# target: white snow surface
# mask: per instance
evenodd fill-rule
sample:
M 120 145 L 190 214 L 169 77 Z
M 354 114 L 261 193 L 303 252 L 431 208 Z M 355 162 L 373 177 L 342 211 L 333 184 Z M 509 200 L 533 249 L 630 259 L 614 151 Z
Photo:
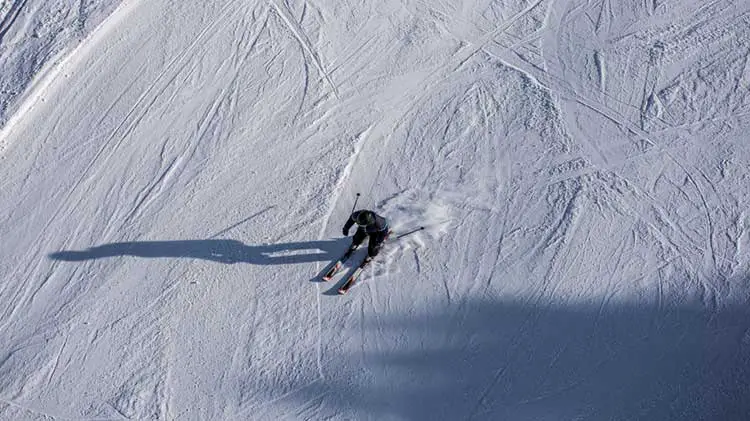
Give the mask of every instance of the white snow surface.
M 0 0 L 0 420 L 750 420 L 750 1 L 479 0 L 475 1 L 109 0 Z M 348 295 L 335 294 L 344 276 L 324 284 L 319 275 L 349 246 L 341 231 L 359 191 L 359 204 L 387 216 L 397 234 L 425 225 L 426 229 L 389 244 Z

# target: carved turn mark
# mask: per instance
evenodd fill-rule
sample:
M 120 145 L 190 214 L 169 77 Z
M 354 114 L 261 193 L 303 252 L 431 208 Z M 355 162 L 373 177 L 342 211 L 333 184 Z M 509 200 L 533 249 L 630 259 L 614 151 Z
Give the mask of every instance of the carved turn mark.
M 311 57 L 322 78 L 328 83 L 337 99 L 339 98 L 338 89 L 325 69 L 318 53 L 313 47 L 311 42 L 297 21 L 293 17 L 291 12 L 288 8 L 285 3 L 279 4 L 281 0 L 272 0 L 271 4 L 276 12 L 283 21 L 300 44 L 305 52 Z
M 603 92 L 606 90 L 605 86 L 606 82 L 606 70 L 604 60 L 603 60 L 601 51 L 595 51 L 593 56 L 597 74 L 597 79 L 599 90 Z
M 647 131 L 648 120 L 660 117 L 662 107 L 660 101 L 657 96 L 657 87 L 661 69 L 665 47 L 661 41 L 656 41 L 649 51 L 649 59 L 646 71 L 643 93 L 640 112 L 640 128 Z
M 27 2 L 27 0 L 18 0 L 13 2 L 5 15 L 0 21 L 0 43 L 2 43 L 3 39 L 17 18 Z

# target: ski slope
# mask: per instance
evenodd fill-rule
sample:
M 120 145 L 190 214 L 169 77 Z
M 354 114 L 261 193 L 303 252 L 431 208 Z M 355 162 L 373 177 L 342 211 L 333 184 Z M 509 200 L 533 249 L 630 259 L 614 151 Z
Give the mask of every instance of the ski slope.
M 750 3 L 739 1 L 632 2 L 568 0 L 430 2 L 426 1 L 117 1 L 9 0 L 0 5 L 0 420 L 750 420 L 750 95 Z M 319 276 L 350 244 L 340 234 L 358 192 L 359 206 L 387 216 L 397 234 L 423 225 L 427 229 L 388 246 L 347 296 L 335 294 L 342 278 L 323 284 Z

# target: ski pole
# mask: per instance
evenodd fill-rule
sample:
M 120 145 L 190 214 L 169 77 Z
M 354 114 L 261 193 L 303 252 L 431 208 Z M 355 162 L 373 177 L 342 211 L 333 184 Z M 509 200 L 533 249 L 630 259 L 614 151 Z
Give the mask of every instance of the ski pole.
M 356 207 L 356 205 L 360 196 L 360 193 L 356 193 L 356 196 L 355 201 L 353 205 L 352 210 L 350 213 L 350 214 L 353 213 Z
M 397 236 L 396 239 L 400 239 L 401 238 L 422 230 L 426 228 L 423 226 L 403 234 Z

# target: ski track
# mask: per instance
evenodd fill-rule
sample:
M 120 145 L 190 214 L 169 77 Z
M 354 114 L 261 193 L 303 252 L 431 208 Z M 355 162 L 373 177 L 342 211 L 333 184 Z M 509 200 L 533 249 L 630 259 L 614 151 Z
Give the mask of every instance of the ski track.
M 188 62 L 189 55 L 200 45 L 202 39 L 213 33 L 212 29 L 231 12 L 231 2 L 224 9 L 219 20 L 213 22 L 201 31 L 196 40 L 178 55 L 173 58 L 150 86 L 141 96 L 119 124 L 105 140 L 90 162 L 85 166 L 80 176 L 66 193 L 60 205 L 52 214 L 40 231 L 40 235 L 46 232 L 52 224 L 67 207 L 76 207 L 83 199 L 85 185 L 91 183 L 96 174 L 91 174 L 102 159 L 105 163 L 113 157 L 120 144 L 124 141 L 153 105 L 157 99 L 175 80 L 177 76 L 185 67 Z M 33 295 L 44 285 L 43 281 L 32 294 L 33 283 L 27 286 L 19 303 L 15 305 L 11 314 L 0 327 L 0 331 L 7 327 L 19 306 L 33 299 Z M 11 278 L 19 273 L 18 266 L 11 274 Z M 78 198 L 73 203 L 73 197 L 76 192 L 81 192 Z M 40 236 L 34 243 L 43 243 Z M 137 206 L 131 213 L 137 210 Z
M 293 17 L 291 12 L 288 8 L 286 3 L 280 4 L 281 0 L 271 0 L 271 3 L 278 15 L 284 22 L 305 51 L 312 59 L 321 77 L 327 82 L 336 98 L 339 98 L 338 88 L 334 83 L 330 75 L 326 70 L 319 55 L 312 46 L 312 44 L 302 29 Z
M 28 0 L 11 0 L 10 7 L 3 17 L 0 21 L 0 44 L 2 44 L 4 38 L 11 27 L 15 22 L 21 12 L 26 4 Z

